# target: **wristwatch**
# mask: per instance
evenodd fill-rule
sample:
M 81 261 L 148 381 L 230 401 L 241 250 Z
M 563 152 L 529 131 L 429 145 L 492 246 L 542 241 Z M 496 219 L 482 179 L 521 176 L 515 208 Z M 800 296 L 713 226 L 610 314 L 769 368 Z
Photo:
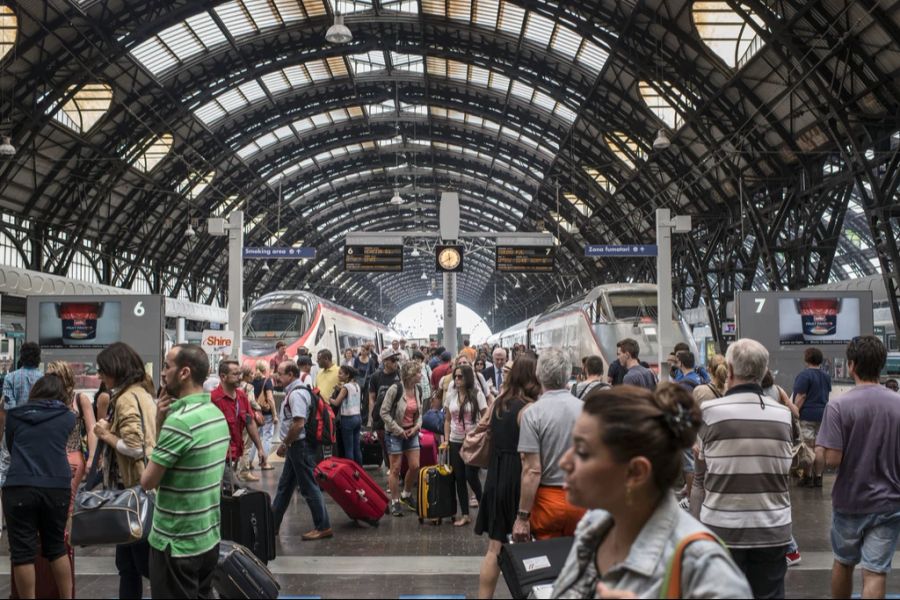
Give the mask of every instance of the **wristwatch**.
M 531 513 L 528 511 L 518 510 L 516 514 L 517 518 L 521 520 L 528 521 L 530 518 Z

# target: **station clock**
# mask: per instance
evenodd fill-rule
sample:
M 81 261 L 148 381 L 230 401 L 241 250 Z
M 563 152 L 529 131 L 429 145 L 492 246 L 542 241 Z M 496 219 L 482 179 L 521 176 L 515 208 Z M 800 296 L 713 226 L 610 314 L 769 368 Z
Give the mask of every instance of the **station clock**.
M 463 258 L 464 254 L 463 247 L 458 245 L 439 245 L 435 247 L 436 270 L 440 272 L 462 272 L 463 268 Z

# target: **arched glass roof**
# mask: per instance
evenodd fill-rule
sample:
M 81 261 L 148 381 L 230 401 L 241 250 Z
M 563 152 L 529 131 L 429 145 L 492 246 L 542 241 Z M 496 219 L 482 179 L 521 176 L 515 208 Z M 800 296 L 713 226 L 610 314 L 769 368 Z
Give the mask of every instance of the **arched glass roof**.
M 100 83 L 85 85 L 79 89 L 73 86 L 69 91 L 74 92 L 70 99 L 58 108 L 55 103 L 49 110 L 55 120 L 61 124 L 79 133 L 87 132 L 99 122 L 109 109 L 113 98 L 113 91 L 110 85 Z
M 715 1 L 705 1 L 697 0 L 692 3 L 692 18 L 698 34 L 708 47 L 731 67 L 739 67 L 746 63 L 760 48 L 763 41 L 747 21 L 733 9 L 729 3 L 723 0 Z M 765 24 L 754 12 L 744 5 L 740 8 L 752 18 L 757 26 L 765 29 Z
M 10 6 L 0 5 L 0 61 L 14 48 L 17 35 L 17 19 L 15 14 Z

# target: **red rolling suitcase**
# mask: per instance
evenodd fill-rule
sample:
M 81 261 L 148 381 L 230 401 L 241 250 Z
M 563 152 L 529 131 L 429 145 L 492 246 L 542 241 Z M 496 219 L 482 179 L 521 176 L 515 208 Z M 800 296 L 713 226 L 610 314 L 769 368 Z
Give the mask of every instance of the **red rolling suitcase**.
M 365 470 L 352 460 L 339 458 L 328 458 L 319 463 L 315 469 L 315 476 L 320 488 L 331 496 L 341 507 L 351 519 L 364 521 L 376 527 L 379 520 L 386 512 L 389 502 L 387 495 L 374 481 Z
M 419 460 L 420 468 L 438 464 L 438 445 L 436 439 L 435 434 L 429 431 L 419 431 L 419 443 L 420 447 Z M 405 477 L 408 470 L 407 462 L 404 455 L 401 465 L 401 480 Z

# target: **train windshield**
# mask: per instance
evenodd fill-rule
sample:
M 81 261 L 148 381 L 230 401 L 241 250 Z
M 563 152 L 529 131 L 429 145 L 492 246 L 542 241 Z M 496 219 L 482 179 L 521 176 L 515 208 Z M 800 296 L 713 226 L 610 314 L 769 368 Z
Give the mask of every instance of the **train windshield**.
M 250 313 L 246 320 L 243 334 L 245 338 L 274 338 L 281 339 L 290 337 L 297 338 L 306 330 L 304 312 L 300 310 L 274 309 L 272 310 L 257 310 Z
M 609 293 L 608 299 L 613 315 L 613 319 L 617 321 L 634 321 L 655 322 L 657 318 L 657 297 L 656 293 L 622 292 L 620 293 Z

